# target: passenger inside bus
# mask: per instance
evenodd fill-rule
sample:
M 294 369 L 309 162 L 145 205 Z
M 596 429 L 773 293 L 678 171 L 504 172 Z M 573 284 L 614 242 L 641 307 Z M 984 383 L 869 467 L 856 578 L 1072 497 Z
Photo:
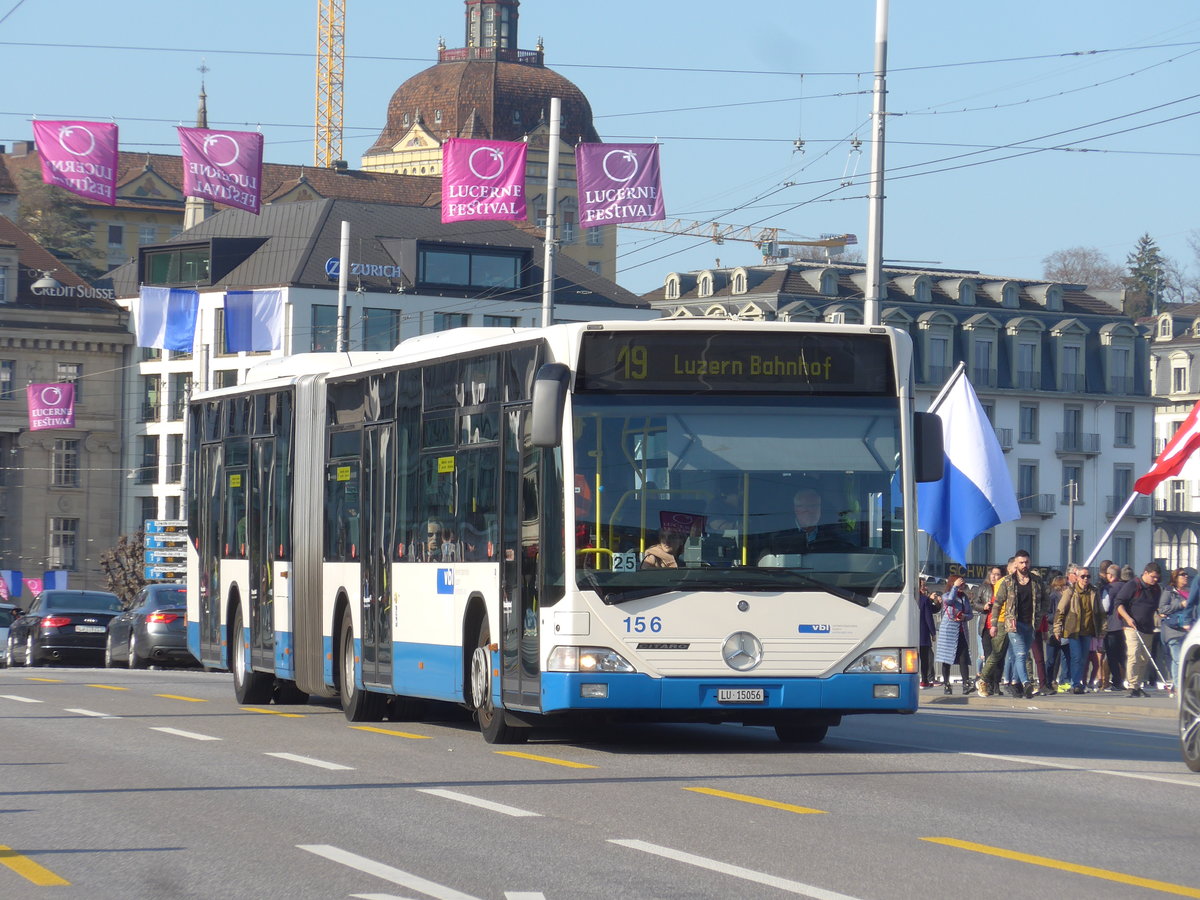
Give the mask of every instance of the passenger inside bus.
M 678 568 L 685 565 L 682 559 L 682 554 L 688 536 L 686 532 L 673 526 L 668 526 L 659 529 L 659 542 L 647 548 L 640 564 L 640 569 L 669 568 Z
M 823 499 L 815 483 L 803 483 L 794 493 L 792 499 L 793 520 L 791 526 L 767 535 L 767 545 L 764 555 L 786 555 L 813 552 L 826 552 L 853 549 L 854 544 L 850 539 L 850 532 L 840 523 L 828 521 L 823 511 Z

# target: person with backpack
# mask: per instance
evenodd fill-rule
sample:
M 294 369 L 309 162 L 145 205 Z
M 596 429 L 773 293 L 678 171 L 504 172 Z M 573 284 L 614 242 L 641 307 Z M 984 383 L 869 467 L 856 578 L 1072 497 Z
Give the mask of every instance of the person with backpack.
M 1128 697 L 1147 697 L 1142 685 L 1149 656 L 1149 648 L 1155 629 L 1155 616 L 1161 599 L 1162 589 L 1159 583 L 1161 576 L 1161 566 L 1152 560 L 1144 568 L 1142 575 L 1126 582 L 1116 598 L 1116 612 L 1123 624 L 1126 644 L 1127 679 L 1130 690 Z
M 1188 633 L 1197 621 L 1197 607 L 1200 602 L 1200 578 L 1197 578 L 1186 593 L 1175 586 L 1170 590 L 1163 592 L 1159 607 L 1161 637 L 1170 654 L 1171 682 L 1167 689 L 1174 690 L 1178 684 L 1180 648 Z M 1176 574 L 1188 575 L 1186 570 L 1180 569 Z
M 1081 565 L 1074 568 L 1075 582 L 1063 590 L 1057 607 L 1053 613 L 1053 634 L 1058 639 L 1069 643 L 1069 655 L 1071 690 L 1073 694 L 1083 694 L 1092 639 L 1097 638 L 1105 632 L 1105 617 L 1094 588 L 1090 582 L 1090 573 L 1087 567 Z

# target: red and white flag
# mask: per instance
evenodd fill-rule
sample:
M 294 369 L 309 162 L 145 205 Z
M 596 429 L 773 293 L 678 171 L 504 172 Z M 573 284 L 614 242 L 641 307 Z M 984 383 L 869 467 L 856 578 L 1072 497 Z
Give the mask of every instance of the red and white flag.
M 1151 469 L 1135 482 L 1134 488 L 1137 493 L 1150 495 L 1161 482 L 1180 473 L 1188 459 L 1200 446 L 1200 402 L 1197 402 L 1185 420 L 1167 444 Z

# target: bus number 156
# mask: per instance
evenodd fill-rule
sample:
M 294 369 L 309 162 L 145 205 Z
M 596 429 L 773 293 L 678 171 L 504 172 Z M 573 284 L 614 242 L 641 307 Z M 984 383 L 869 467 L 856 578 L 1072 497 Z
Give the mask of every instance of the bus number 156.
M 662 621 L 660 617 L 656 616 L 652 617 L 637 616 L 635 617 L 626 617 L 623 621 L 627 633 L 644 633 L 648 630 L 653 633 L 659 633 L 662 629 Z

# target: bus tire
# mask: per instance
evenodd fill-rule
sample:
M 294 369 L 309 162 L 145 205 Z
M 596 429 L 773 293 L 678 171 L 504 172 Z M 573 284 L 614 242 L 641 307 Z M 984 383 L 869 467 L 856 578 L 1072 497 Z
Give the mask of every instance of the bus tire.
M 340 700 L 346 719 L 351 722 L 374 721 L 382 721 L 386 708 L 386 697 L 381 694 L 357 688 L 355 682 L 355 659 L 353 629 L 350 610 L 344 612 L 342 623 L 339 660 L 339 676 L 338 683 Z
M 230 666 L 233 676 L 235 697 L 240 704 L 265 704 L 270 702 L 274 685 L 274 677 L 270 674 L 254 671 L 251 666 L 243 634 L 243 617 L 240 605 L 235 608 L 230 644 Z
M 478 638 L 470 660 L 471 698 L 477 723 L 486 742 L 494 744 L 524 743 L 528 736 L 528 729 L 509 725 L 505 720 L 504 710 L 496 708 L 493 700 L 491 655 L 489 650 L 490 640 L 490 625 L 485 615 L 480 624 Z
M 776 735 L 781 742 L 789 744 L 817 744 L 824 740 L 829 728 L 828 724 L 818 723 L 802 720 L 792 720 L 776 723 L 775 727 Z

